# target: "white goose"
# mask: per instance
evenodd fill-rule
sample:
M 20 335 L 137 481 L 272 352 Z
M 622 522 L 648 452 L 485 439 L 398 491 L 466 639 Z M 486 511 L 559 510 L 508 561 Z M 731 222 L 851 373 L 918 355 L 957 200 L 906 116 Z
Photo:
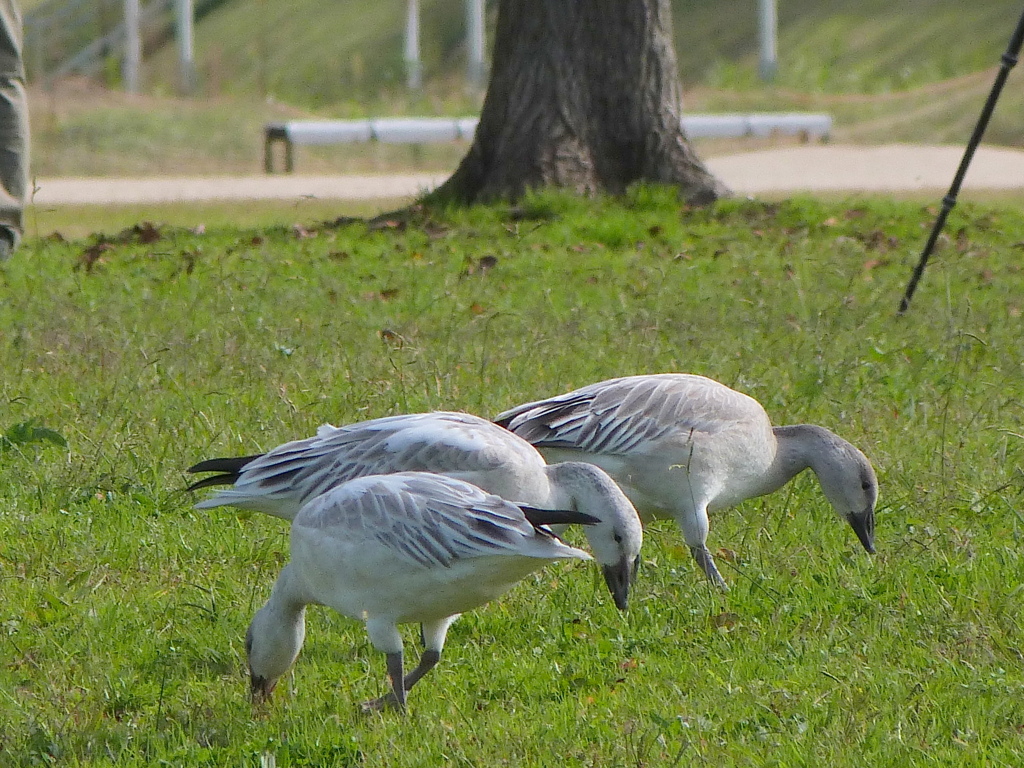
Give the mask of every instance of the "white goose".
M 192 485 L 189 491 L 217 485 L 232 485 L 196 505 L 197 509 L 228 505 L 262 512 L 291 520 L 304 502 L 346 481 L 366 475 L 410 471 L 433 472 L 464 480 L 500 497 L 537 508 L 576 510 L 592 515 L 600 522 L 586 529 L 588 541 L 618 608 L 626 610 L 629 590 L 636 573 L 642 541 L 642 525 L 635 509 L 614 481 L 592 463 L 576 462 L 549 465 L 531 444 L 486 420 L 464 413 L 440 412 L 387 417 L 340 427 L 323 425 L 315 437 L 283 444 L 263 455 L 207 460 L 189 468 L 190 472 L 219 472 Z
M 389 705 L 404 709 L 407 691 L 439 661 L 448 628 L 458 615 L 500 596 L 534 570 L 558 559 L 591 559 L 587 553 L 567 545 L 541 526 L 552 523 L 591 523 L 594 519 L 583 513 L 526 509 L 459 480 L 428 473 L 407 472 L 364 477 L 346 482 L 309 501 L 296 513 L 291 530 L 291 560 L 281 573 L 266 604 L 255 614 L 245 638 L 253 703 L 263 703 L 299 654 L 305 635 L 305 607 L 319 603 L 364 623 L 372 645 L 385 654 L 392 693 L 364 705 L 369 710 Z M 417 667 L 406 677 L 404 673 L 402 640 L 396 624 L 420 622 L 425 649 Z
M 755 400 L 707 377 L 671 373 L 614 378 L 545 400 L 525 404 L 501 413 L 494 421 L 533 443 L 549 461 L 589 461 L 605 469 L 618 483 L 644 517 L 674 517 L 699 566 L 710 580 L 724 588 L 725 584 L 707 548 L 708 513 L 777 490 L 804 469 L 812 468 L 835 511 L 850 524 L 866 551 L 874 553 L 874 515 L 878 484 L 871 464 L 861 451 L 825 428 L 813 425 L 773 427 L 763 407 Z

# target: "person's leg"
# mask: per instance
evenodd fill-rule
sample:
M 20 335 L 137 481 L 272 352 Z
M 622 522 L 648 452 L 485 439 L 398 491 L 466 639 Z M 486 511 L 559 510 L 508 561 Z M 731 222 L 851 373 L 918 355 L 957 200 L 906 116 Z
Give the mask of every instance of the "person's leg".
M 19 242 L 23 233 L 24 208 L 28 184 L 29 140 L 28 113 L 24 82 L 25 78 L 22 54 L 22 21 L 20 9 L 14 0 L 0 0 L 0 260 L 9 256 Z

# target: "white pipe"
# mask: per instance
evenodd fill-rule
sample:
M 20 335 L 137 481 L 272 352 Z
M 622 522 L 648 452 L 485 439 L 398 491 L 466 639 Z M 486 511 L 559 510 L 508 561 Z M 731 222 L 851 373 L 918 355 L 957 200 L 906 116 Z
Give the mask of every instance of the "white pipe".
M 125 90 L 129 93 L 139 93 L 141 59 L 140 0 L 124 0 L 124 21 L 126 33 L 123 66 L 123 77 Z
M 177 31 L 179 55 L 179 65 L 182 91 L 186 94 L 193 94 L 195 87 L 194 41 L 193 34 L 193 21 L 194 17 L 192 0 L 177 0 L 176 4 L 177 22 Z
M 405 36 L 404 56 L 407 76 L 407 87 L 411 90 L 420 90 L 422 86 L 422 66 L 420 58 L 419 26 L 419 0 L 408 0 Z
M 373 120 L 290 121 L 283 124 L 289 141 L 295 144 L 327 144 L 377 141 L 399 143 L 421 143 L 472 140 L 478 118 L 384 118 Z M 822 139 L 830 135 L 833 119 L 827 114 L 801 113 L 762 113 L 736 114 L 690 114 L 681 118 L 681 126 L 689 138 L 718 138 L 765 137 L 774 134 Z
M 777 0 L 758 0 L 759 10 L 759 32 L 760 50 L 759 73 L 762 80 L 767 81 L 773 80 L 777 70 L 777 28 L 778 24 L 777 13 Z
M 467 81 L 471 90 L 478 91 L 483 89 L 486 69 L 485 58 L 485 0 L 466 0 L 466 18 L 468 59 L 467 66 Z

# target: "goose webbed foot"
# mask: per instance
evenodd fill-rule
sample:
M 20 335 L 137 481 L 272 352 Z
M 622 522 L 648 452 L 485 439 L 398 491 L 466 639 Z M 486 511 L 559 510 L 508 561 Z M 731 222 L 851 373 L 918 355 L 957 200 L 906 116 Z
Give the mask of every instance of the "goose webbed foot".
M 392 690 L 384 696 L 361 704 L 362 711 L 367 712 L 381 711 L 386 708 L 393 708 L 404 712 L 406 701 L 403 671 L 403 656 L 400 650 L 399 652 L 386 654 L 386 664 L 388 676 Z
M 704 546 L 690 547 L 692 555 L 704 574 L 715 586 L 723 591 L 728 591 L 729 587 L 719 572 L 714 562 L 713 557 L 708 549 Z
M 392 708 L 405 711 L 405 694 L 428 672 L 437 664 L 440 658 L 440 651 L 432 650 L 425 650 L 416 668 L 406 676 L 402 677 L 401 654 L 388 654 L 388 661 L 389 678 L 392 682 L 392 691 L 381 697 L 364 703 L 360 706 L 364 712 L 380 711 L 387 708 Z M 394 684 L 394 680 L 401 680 L 402 699 L 399 701 L 397 688 Z M 397 663 L 392 661 L 393 655 L 398 657 Z

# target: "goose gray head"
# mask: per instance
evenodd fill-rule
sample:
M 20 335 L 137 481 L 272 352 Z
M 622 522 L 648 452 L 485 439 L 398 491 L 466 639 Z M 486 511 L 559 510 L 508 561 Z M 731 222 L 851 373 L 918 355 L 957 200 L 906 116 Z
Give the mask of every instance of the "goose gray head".
M 865 550 L 874 554 L 875 509 L 878 493 L 878 483 L 873 467 L 867 458 L 858 448 L 832 434 L 834 450 L 830 450 L 814 468 L 826 496 L 838 515 L 849 523 Z
M 570 506 L 577 511 L 586 513 L 598 519 L 597 523 L 585 526 L 584 531 L 594 558 L 601 566 L 605 582 L 618 609 L 624 611 L 628 608 L 629 592 L 637 574 L 643 537 L 642 524 L 634 506 L 610 476 L 597 466 L 582 462 L 563 462 L 550 465 L 549 470 L 562 492 L 567 494 L 571 500 Z
M 305 603 L 291 595 L 291 565 L 287 565 L 282 572 L 267 603 L 255 614 L 246 633 L 245 644 L 250 683 L 250 694 L 253 705 L 260 705 L 266 702 L 273 692 L 278 681 L 294 663 L 303 645 L 305 633 Z

